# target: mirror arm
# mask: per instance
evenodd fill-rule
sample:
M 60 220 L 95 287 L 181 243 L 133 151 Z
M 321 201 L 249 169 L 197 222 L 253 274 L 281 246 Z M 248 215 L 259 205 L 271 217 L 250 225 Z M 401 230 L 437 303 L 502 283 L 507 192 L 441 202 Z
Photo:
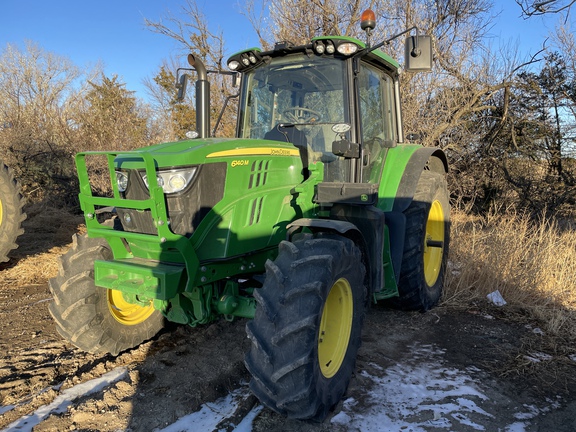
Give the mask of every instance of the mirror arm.
M 181 76 L 181 71 L 190 72 L 195 72 L 195 69 L 189 68 L 177 68 L 176 73 L 176 82 L 175 86 L 178 92 L 176 100 L 180 102 L 184 100 L 185 93 L 187 85 L 187 80 L 191 76 L 184 72 Z M 206 70 L 207 75 L 211 73 L 222 75 L 228 75 L 233 77 L 233 79 L 237 79 L 238 75 L 238 72 L 234 72 L 217 70 Z M 233 84 L 233 88 L 238 86 Z M 182 77 L 186 76 L 186 78 Z
M 404 31 L 399 33 L 384 41 L 371 47 L 368 47 L 358 52 L 354 57 L 357 58 L 361 57 L 383 46 L 388 44 L 392 41 L 403 35 L 412 31 L 412 30 L 416 30 L 416 36 L 419 37 L 419 32 L 418 27 L 414 26 Z M 417 50 L 418 48 L 417 46 L 413 49 Z M 417 37 L 416 41 L 419 39 Z
M 215 134 L 218 127 L 222 118 L 229 101 L 232 99 L 239 97 L 239 93 L 237 94 L 228 96 L 226 98 L 221 111 L 214 127 L 212 133 L 211 137 L 215 137 Z

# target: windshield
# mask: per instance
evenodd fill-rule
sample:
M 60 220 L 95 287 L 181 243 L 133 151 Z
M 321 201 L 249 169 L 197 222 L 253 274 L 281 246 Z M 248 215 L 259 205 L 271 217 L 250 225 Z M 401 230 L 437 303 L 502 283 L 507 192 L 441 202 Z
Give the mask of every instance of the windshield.
M 273 59 L 266 65 L 247 73 L 241 103 L 239 136 L 243 138 L 266 139 L 289 142 L 306 151 L 308 164 L 320 160 L 326 164 L 339 160 L 332 152 L 332 142 L 341 138 L 331 128 L 336 124 L 350 123 L 346 101 L 345 64 L 342 60 L 307 56 L 303 54 L 295 54 L 289 56 Z M 340 166 L 333 180 L 347 175 Z

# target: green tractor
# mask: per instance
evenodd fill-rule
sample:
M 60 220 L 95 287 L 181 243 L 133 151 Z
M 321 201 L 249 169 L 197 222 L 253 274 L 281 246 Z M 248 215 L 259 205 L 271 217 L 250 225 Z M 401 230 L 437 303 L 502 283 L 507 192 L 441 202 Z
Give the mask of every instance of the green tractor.
M 118 354 L 154 336 L 167 321 L 195 326 L 222 318 L 250 317 L 245 329 L 252 344 L 244 361 L 252 377 L 250 388 L 264 405 L 291 418 L 322 420 L 342 397 L 353 373 L 366 307 L 371 303 L 387 300 L 404 309 L 425 311 L 435 305 L 441 296 L 449 242 L 449 202 L 446 183 L 447 159 L 441 150 L 404 142 L 399 101 L 399 63 L 378 49 L 400 35 L 374 46 L 346 36 L 320 36 L 299 47 L 283 41 L 267 52 L 252 48 L 233 55 L 227 63 L 235 78 L 241 78 L 235 138 L 210 138 L 210 88 L 205 65 L 191 54 L 188 59 L 196 74 L 197 137 L 133 151 L 83 152 L 75 156 L 80 183 L 80 198 L 88 235 L 76 238 L 70 251 L 62 257 L 60 274 L 49 282 L 54 299 L 49 308 L 61 336 L 88 352 Z M 431 66 L 432 48 L 429 36 L 408 36 L 405 69 L 424 70 Z M 99 157 L 109 173 L 114 196 L 103 197 L 93 194 L 87 160 Z M 113 224 L 101 221 L 97 213 L 115 208 Z M 186 90 L 187 71 L 178 81 L 181 95 Z M 368 32 L 375 27 L 373 18 L 362 21 Z

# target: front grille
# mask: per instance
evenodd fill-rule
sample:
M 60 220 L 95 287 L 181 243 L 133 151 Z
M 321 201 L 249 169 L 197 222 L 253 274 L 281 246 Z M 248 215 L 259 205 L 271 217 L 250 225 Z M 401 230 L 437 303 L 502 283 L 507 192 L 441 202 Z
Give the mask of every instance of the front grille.
M 187 236 L 191 236 L 202 220 L 215 205 L 223 198 L 224 192 L 227 164 L 224 162 L 203 165 L 199 167 L 194 178 L 189 186 L 183 191 L 175 194 L 165 195 L 170 227 L 173 233 Z M 152 234 L 157 234 L 150 210 L 141 211 L 123 208 L 117 208 L 117 212 L 125 231 Z M 125 193 L 126 199 L 143 200 L 149 198 L 149 193 L 138 171 L 130 171 L 129 176 L 129 186 Z

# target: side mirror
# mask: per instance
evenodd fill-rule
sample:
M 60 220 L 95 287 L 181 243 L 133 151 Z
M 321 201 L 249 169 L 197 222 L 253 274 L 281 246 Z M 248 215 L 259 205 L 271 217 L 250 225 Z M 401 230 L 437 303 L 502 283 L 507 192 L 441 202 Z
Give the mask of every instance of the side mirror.
M 177 101 L 181 102 L 184 100 L 186 92 L 188 79 L 188 75 L 187 74 L 183 74 L 182 76 L 181 74 L 179 81 L 176 85 L 176 86 L 178 90 L 177 97 Z
M 432 67 L 432 38 L 428 35 L 423 35 L 421 36 L 409 36 L 405 42 L 405 70 L 413 72 L 431 71 Z
M 346 139 L 341 139 L 332 143 L 332 153 L 337 156 L 340 156 L 346 158 L 360 158 L 360 148 L 359 144 L 351 142 Z
M 235 88 L 240 87 L 241 77 L 240 73 L 236 72 L 232 75 L 232 87 Z

